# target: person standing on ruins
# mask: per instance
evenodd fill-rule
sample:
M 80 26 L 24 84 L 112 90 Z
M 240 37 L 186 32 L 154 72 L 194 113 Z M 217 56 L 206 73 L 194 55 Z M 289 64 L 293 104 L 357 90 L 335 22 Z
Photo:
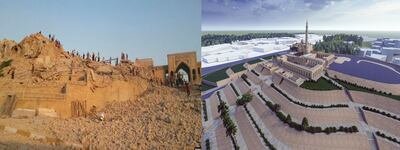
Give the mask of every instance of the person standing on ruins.
M 171 70 L 170 80 L 169 78 L 170 87 L 173 87 L 174 78 L 173 77 L 174 75 L 172 71 Z
M 15 68 L 13 66 L 9 71 L 8 73 L 12 72 L 11 73 L 11 79 L 14 79 L 15 75 Z
M 33 74 L 35 69 L 33 62 L 32 64 L 31 67 L 32 65 L 31 70 L 32 75 Z
M 121 53 L 121 60 L 124 60 L 125 58 L 125 54 L 123 53 Z
M 190 96 L 190 88 L 188 82 L 185 81 L 185 86 L 187 94 L 187 96 Z

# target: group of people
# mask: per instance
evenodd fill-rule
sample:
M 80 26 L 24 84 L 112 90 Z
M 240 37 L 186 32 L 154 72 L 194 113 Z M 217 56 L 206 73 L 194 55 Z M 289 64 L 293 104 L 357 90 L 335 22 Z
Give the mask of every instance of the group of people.
M 185 90 L 188 96 L 190 95 L 190 89 L 189 82 L 187 81 L 183 78 L 183 74 L 182 74 L 179 72 L 175 74 L 176 73 L 170 72 L 173 73 L 169 75 L 169 77 L 167 81 L 167 85 L 169 85 L 171 87 L 176 87 L 181 88 L 179 87 L 184 87 Z
M 63 47 L 62 46 L 61 42 L 57 39 L 56 40 L 55 35 L 53 35 L 49 34 L 48 37 L 52 43 L 53 42 L 54 42 L 56 47 L 59 48 Z M 39 32 L 40 34 L 42 33 L 40 32 Z
M 79 53 L 79 52 L 74 49 L 75 50 L 70 51 L 72 52 L 67 51 L 68 54 L 74 56 L 72 57 L 78 56 L 76 57 L 81 57 L 83 59 L 94 61 L 100 62 L 100 61 L 104 61 L 105 58 L 103 56 L 102 60 L 100 60 L 100 55 L 98 51 L 97 56 L 94 52 L 90 53 L 88 52 L 85 54 L 84 52 L 81 56 Z
M 121 60 L 129 60 L 128 55 L 129 54 L 123 53 L 121 53 Z
M 88 51 L 86 55 L 84 53 L 82 57 L 82 58 L 88 60 L 100 62 L 100 55 L 98 51 L 97 56 L 93 51 L 91 55 Z
M 99 51 L 96 55 L 93 51 L 92 53 L 87 52 L 86 54 L 84 53 L 81 55 L 78 50 L 77 52 L 74 48 L 74 50 L 68 51 L 66 52 L 73 57 L 78 56 L 76 57 L 81 57 L 82 59 L 94 61 L 100 62 L 107 63 L 111 64 L 113 60 L 114 62 L 115 60 L 115 65 L 116 65 L 120 64 L 120 62 L 126 61 L 130 58 L 128 58 L 128 54 L 124 53 L 121 53 L 121 58 L 111 58 L 110 56 L 110 59 L 106 60 L 105 59 L 103 56 L 101 60 L 100 54 Z

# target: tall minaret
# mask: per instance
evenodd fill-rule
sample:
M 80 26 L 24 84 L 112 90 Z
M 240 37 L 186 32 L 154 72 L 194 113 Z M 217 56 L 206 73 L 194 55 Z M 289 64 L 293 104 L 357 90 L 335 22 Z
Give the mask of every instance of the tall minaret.
M 308 20 L 306 20 L 306 25 L 305 38 L 305 42 L 307 45 L 308 41 Z
M 308 20 L 306 20 L 306 25 L 305 38 L 305 47 L 304 52 L 307 53 L 308 53 Z

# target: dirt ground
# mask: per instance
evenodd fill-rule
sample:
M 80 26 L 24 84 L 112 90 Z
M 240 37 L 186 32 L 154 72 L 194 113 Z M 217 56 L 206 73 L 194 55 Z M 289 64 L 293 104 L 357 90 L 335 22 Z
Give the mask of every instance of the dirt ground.
M 68 119 L 37 117 L 31 118 L 4 118 L 0 119 L 0 125 L 9 126 L 15 128 L 27 130 L 36 134 L 58 138 L 65 143 L 71 143 L 82 146 L 86 149 L 193 149 L 200 144 L 201 130 L 201 110 L 200 92 L 195 90 L 189 98 L 185 93 L 180 90 L 163 86 L 149 88 L 141 97 L 136 100 L 108 103 L 103 110 L 97 110 L 105 113 L 105 121 L 94 120 L 89 117 L 70 118 Z M 63 143 L 55 144 L 50 144 L 40 140 L 36 140 L 18 135 L 0 131 L 0 149 L 72 149 Z

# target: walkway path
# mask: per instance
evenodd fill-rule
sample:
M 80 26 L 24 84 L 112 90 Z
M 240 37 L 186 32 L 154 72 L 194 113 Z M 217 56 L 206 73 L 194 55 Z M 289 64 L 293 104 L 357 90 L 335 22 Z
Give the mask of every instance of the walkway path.
M 371 146 L 371 149 L 374 150 L 379 150 L 378 144 L 376 139 L 374 133 L 369 127 L 364 114 L 360 106 L 355 103 L 354 102 L 352 97 L 350 93 L 347 88 L 343 87 L 343 89 L 345 93 L 348 97 L 349 101 L 349 105 L 350 109 L 352 107 L 357 111 L 359 118 L 359 119 L 361 126 L 361 130 L 359 131 L 366 133 L 368 137 L 368 140 Z

